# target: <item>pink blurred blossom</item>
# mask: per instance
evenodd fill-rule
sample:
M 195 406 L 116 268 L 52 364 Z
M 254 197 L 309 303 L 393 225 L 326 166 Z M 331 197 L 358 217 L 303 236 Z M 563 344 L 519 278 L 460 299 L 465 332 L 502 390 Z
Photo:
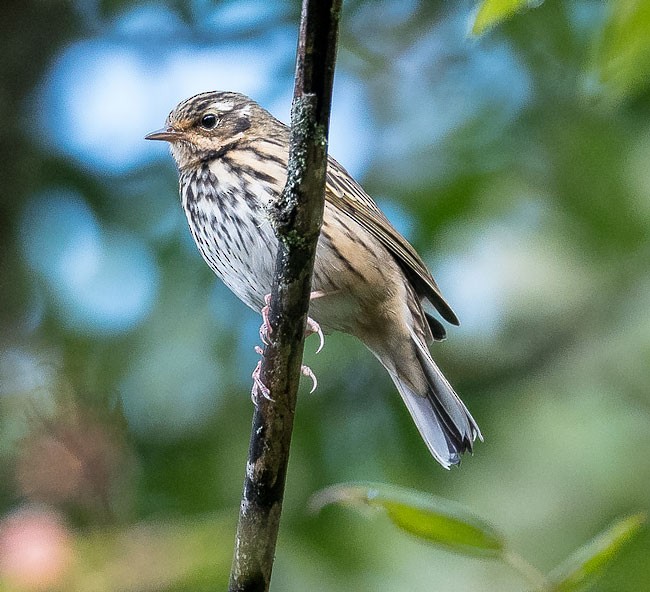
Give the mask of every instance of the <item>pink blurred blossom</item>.
M 0 522 L 0 580 L 19 590 L 32 591 L 50 590 L 60 588 L 71 568 L 73 559 L 72 536 L 57 513 L 51 510 L 37 507 L 26 507 L 4 517 Z

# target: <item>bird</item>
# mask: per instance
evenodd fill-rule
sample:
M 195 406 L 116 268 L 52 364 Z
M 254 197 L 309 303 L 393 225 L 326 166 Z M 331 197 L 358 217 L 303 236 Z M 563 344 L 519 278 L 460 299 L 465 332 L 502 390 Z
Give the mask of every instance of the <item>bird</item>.
M 434 312 L 453 326 L 460 323 L 423 261 L 411 244 L 396 230 L 370 196 L 334 158 L 328 157 L 323 220 L 315 257 L 309 315 L 314 325 L 328 333 L 339 331 L 356 337 L 369 349 L 389 373 L 432 456 L 446 469 L 459 464 L 463 453 L 472 451 L 475 440 L 484 440 L 477 423 L 432 358 L 428 345 L 445 338 L 445 328 Z M 286 182 L 290 129 L 256 102 L 243 94 L 226 91 L 211 91 L 198 94 L 178 104 L 167 117 L 164 127 L 147 135 L 145 139 L 167 141 L 178 170 L 181 203 L 196 245 L 208 266 L 239 299 L 258 313 L 263 313 L 272 287 L 278 244 L 269 216 L 269 207 L 278 200 Z

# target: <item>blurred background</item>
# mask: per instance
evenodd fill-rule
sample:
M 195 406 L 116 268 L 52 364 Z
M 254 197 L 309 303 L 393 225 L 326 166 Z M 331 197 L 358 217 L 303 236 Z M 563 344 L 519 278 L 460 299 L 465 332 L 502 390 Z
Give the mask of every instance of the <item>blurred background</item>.
M 317 357 L 315 336 L 306 342 L 306 359 L 320 379 L 316 394 L 301 388 L 273 590 L 376 591 L 520 591 L 526 584 L 501 564 L 451 555 L 409 538 L 381 518 L 370 521 L 337 507 L 312 516 L 305 507 L 311 494 L 332 483 L 361 479 L 396 483 L 460 501 L 504 531 L 515 549 L 546 572 L 622 513 L 648 508 L 650 484 L 650 316 L 650 2 L 549 1 L 476 38 L 469 34 L 475 3 L 403 0 L 345 1 L 333 105 L 330 151 L 364 186 L 424 257 L 462 322 L 433 353 L 481 426 L 486 439 L 458 470 L 444 471 L 430 457 L 385 371 L 358 343 L 342 335 L 329 336 Z M 300 3 L 254 1 L 8 0 L 0 24 L 0 287 L 0 590 L 191 591 L 226 589 L 252 415 L 249 395 L 259 320 L 217 281 L 194 248 L 178 199 L 176 173 L 166 148 L 143 140 L 179 101 L 205 89 L 236 90 L 247 94 L 288 122 Z M 646 532 L 631 545 L 597 589 L 620 592 L 650 589 L 650 537 Z

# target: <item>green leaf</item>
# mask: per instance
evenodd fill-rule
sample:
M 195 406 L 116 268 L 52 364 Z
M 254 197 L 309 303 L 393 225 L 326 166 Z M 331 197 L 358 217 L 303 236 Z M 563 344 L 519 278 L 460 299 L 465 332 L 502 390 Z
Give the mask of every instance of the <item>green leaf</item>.
M 477 10 L 472 29 L 472 35 L 480 35 L 489 29 L 517 13 L 516 12 L 540 5 L 543 0 L 483 0 Z
M 502 536 L 490 525 L 459 504 L 421 492 L 378 483 L 349 483 L 335 485 L 321 491 L 313 496 L 310 506 L 316 511 L 327 505 L 334 503 L 344 504 L 361 511 L 368 508 L 378 508 L 384 510 L 395 525 L 413 535 L 454 552 L 470 556 L 489 557 L 501 557 L 504 546 Z
M 638 513 L 619 520 L 577 551 L 549 575 L 549 579 L 552 583 L 551 592 L 575 592 L 588 589 L 614 560 L 622 548 L 636 536 L 646 520 L 646 514 Z
M 595 51 L 595 67 L 600 80 L 605 86 L 611 98 L 618 99 L 643 90 L 648 87 L 650 76 L 650 8 L 650 3 L 645 0 L 622 0 L 611 4 L 610 15 L 604 27 Z

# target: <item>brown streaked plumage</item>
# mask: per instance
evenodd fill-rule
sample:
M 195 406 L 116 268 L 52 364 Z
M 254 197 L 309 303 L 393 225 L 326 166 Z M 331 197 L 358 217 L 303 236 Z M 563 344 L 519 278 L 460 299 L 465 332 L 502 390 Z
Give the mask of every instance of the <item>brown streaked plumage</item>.
M 446 468 L 458 463 L 463 452 L 471 451 L 474 440 L 482 436 L 476 423 L 432 359 L 427 345 L 446 336 L 442 323 L 424 310 L 431 305 L 447 322 L 458 324 L 457 318 L 441 294 L 439 288 L 414 248 L 397 232 L 376 205 L 340 164 L 330 157 L 327 171 L 324 219 L 316 255 L 312 289 L 319 295 L 311 300 L 309 315 L 327 331 L 342 331 L 356 336 L 369 348 L 389 372 L 431 453 Z M 181 103 L 170 113 L 165 128 L 146 137 L 169 142 L 179 170 L 181 199 L 194 239 L 208 265 L 241 300 L 260 313 L 273 281 L 277 241 L 266 215 L 267 206 L 279 196 L 285 184 L 290 130 L 251 99 L 238 93 L 216 92 L 201 93 Z

